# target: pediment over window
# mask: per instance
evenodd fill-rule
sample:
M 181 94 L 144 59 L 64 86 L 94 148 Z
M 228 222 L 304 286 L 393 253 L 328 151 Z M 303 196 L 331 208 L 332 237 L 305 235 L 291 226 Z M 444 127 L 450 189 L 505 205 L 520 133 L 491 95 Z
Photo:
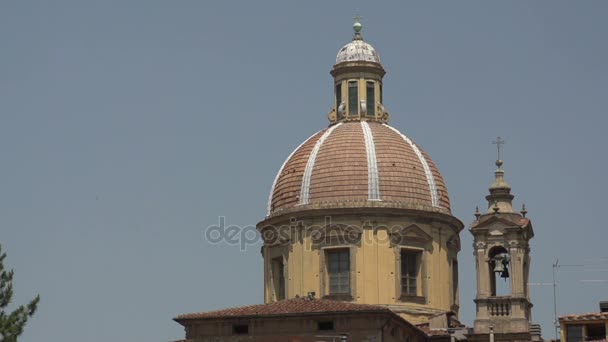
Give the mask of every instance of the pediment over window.
M 505 218 L 494 216 L 492 216 L 484 220 L 477 222 L 471 226 L 471 229 L 477 230 L 478 229 L 497 229 L 498 227 L 507 228 L 518 227 L 520 226 L 519 222 L 514 222 Z
M 487 230 L 489 235 L 496 236 L 504 235 L 505 227 L 503 224 L 494 222 L 496 223 L 494 223 L 486 227 Z
M 396 227 L 390 230 L 391 241 L 396 244 L 405 244 L 409 241 L 424 242 L 432 241 L 432 237 L 421 228 L 414 224 L 413 224 L 404 228 Z
M 362 229 L 358 227 L 353 226 L 344 224 L 331 224 L 324 227 L 324 234 L 327 235 L 332 236 L 350 234 L 357 235 L 361 235 L 362 233 Z

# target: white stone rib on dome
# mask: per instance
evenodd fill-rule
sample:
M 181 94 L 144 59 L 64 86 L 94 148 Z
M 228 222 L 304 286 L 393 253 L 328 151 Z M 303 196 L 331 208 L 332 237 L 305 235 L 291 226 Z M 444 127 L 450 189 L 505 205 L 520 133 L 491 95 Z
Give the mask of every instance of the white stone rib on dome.
M 440 207 L 439 202 L 439 198 L 435 181 L 434 177 L 426 160 L 418 148 L 410 139 L 395 128 L 386 124 L 382 124 L 397 133 L 411 146 L 415 153 L 418 157 L 423 167 L 426 178 L 428 183 L 431 196 L 431 202 L 433 207 Z
M 316 159 L 316 157 L 322 145 L 329 135 L 338 127 L 342 125 L 342 122 L 341 122 L 333 126 L 328 129 L 323 134 L 316 143 L 311 153 L 307 162 L 305 170 L 303 176 L 301 189 L 299 203 L 300 205 L 304 205 L 308 204 L 309 200 L 310 183 L 314 166 Z
M 283 163 L 275 177 L 270 190 L 267 207 L 267 215 L 268 217 L 271 213 L 272 209 L 272 201 L 274 192 L 277 182 L 285 167 L 287 163 L 300 148 L 306 143 L 319 133 L 320 131 L 312 135 L 308 138 L 292 151 L 285 161 Z
M 380 59 L 378 54 L 374 48 L 369 44 L 361 40 L 354 40 L 340 49 L 336 57 L 336 64 L 343 62 L 356 61 L 367 61 L 371 62 L 380 63 Z
M 375 145 L 373 135 L 370 128 L 368 123 L 365 121 L 361 121 L 365 142 L 367 159 L 368 171 L 368 200 L 373 201 L 377 201 L 381 200 L 380 196 L 379 183 L 379 177 Z

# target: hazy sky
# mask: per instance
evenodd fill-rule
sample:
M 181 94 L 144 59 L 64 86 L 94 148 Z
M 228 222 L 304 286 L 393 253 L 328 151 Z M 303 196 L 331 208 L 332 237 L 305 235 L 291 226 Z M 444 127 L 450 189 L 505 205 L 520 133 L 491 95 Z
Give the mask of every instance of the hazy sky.
M 241 251 L 238 247 L 205 242 L 203 230 L 225 215 L 227 224 L 253 225 L 264 217 L 269 187 L 283 160 L 301 141 L 328 124 L 326 116 L 333 102 L 331 70 L 337 51 L 352 38 L 352 16 L 363 15 L 364 38 L 376 48 L 388 73 L 384 82 L 385 103 L 392 115 L 391 124 L 416 141 L 434 158 L 448 184 L 454 214 L 469 226 L 476 204 L 483 208 L 494 168 L 495 148 L 490 142 L 498 135 L 505 137 L 504 166 L 519 208 L 525 201 L 536 232 L 532 245 L 531 282 L 550 283 L 553 261 L 589 266 L 564 268 L 558 274 L 559 313 L 598 311 L 598 301 L 608 299 L 608 283 L 587 280 L 608 280 L 607 186 L 608 30 L 608 1 L 397 1 L 382 3 L 375 1 L 271 1 L 104 0 L 6 1 L 0 3 L 0 242 L 8 254 L 7 265 L 15 269 L 15 304 L 22 304 L 39 292 L 43 300 L 20 341 L 165 341 L 184 337 L 181 326 L 170 320 L 178 314 L 262 302 L 262 260 L 258 244 Z M 470 232 L 463 230 L 460 258 L 461 320 L 471 325 L 474 318 L 475 277 Z M 553 299 L 551 286 L 533 286 L 534 320 L 543 324 L 543 336 L 552 337 Z

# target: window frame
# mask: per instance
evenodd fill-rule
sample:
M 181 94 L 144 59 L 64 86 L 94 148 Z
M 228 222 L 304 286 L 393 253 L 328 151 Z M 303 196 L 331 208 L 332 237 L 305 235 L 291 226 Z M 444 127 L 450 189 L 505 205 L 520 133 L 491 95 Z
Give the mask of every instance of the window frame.
M 328 285 L 329 285 L 328 292 L 331 295 L 351 295 L 351 277 L 350 272 L 351 268 L 350 251 L 348 248 L 337 248 L 335 249 L 330 249 L 326 251 L 327 257 L 327 263 Z M 341 278 L 346 274 L 346 283 L 340 283 L 334 286 L 338 287 L 338 291 L 332 291 L 332 280 L 341 281 L 345 280 Z M 331 258 L 337 255 L 336 266 L 338 270 L 332 271 L 334 261 Z M 347 265 L 343 266 L 344 261 Z
M 320 266 L 322 275 L 319 279 L 319 283 L 321 294 L 321 298 L 333 300 L 350 301 L 354 300 L 356 297 L 356 277 L 355 273 L 356 265 L 356 258 L 355 253 L 356 249 L 351 246 L 343 245 L 333 245 L 331 246 L 321 247 L 320 260 Z M 340 251 L 348 252 L 349 262 L 349 287 L 350 293 L 338 294 L 330 292 L 330 282 L 329 259 L 329 253 Z
M 347 80 L 348 97 L 347 106 L 348 106 L 347 115 L 349 117 L 354 117 L 359 116 L 359 80 Z M 354 90 L 354 92 L 351 91 Z
M 232 325 L 232 334 L 235 335 L 249 335 L 249 324 L 247 323 L 238 323 Z
M 396 266 L 398 276 L 396 280 L 397 288 L 397 295 L 400 301 L 407 302 L 412 302 L 422 304 L 426 304 L 426 283 L 424 279 L 426 275 L 425 260 L 425 248 L 409 247 L 405 247 L 399 248 L 397 252 L 397 257 L 399 261 Z M 403 281 L 404 277 L 403 272 L 404 255 L 409 255 L 415 255 L 416 274 L 415 279 L 416 293 L 403 291 Z
M 400 275 L 401 279 L 401 292 L 402 296 L 417 296 L 419 293 L 419 288 L 418 284 L 420 276 L 420 251 L 418 251 L 407 249 L 403 249 L 399 252 L 401 253 L 400 267 L 401 271 Z
M 579 342 L 584 341 L 585 337 L 584 326 L 583 324 L 570 324 L 566 325 L 566 342 Z M 575 329 L 578 329 L 578 332 L 580 332 L 580 336 L 571 336 L 571 332 Z
M 335 331 L 335 322 L 332 320 L 328 320 L 326 321 L 317 321 L 317 330 L 320 331 Z
M 376 82 L 372 81 L 367 81 L 365 82 L 366 86 L 366 116 L 369 117 L 375 117 L 376 115 L 376 105 L 375 107 L 376 99 Z M 370 93 L 371 95 L 371 100 L 370 97 Z
M 339 107 L 343 100 L 342 99 L 343 94 L 342 87 L 342 83 L 341 81 L 337 83 L 336 82 L 335 86 L 336 110 L 337 111 Z

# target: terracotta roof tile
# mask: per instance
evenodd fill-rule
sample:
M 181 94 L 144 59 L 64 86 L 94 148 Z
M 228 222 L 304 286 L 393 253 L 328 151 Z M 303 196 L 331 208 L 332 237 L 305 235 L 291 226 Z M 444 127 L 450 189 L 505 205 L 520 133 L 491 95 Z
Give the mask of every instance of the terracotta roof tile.
M 433 206 L 430 180 L 421 161 L 413 147 L 396 131 L 389 126 L 374 122 L 368 122 L 374 146 L 378 172 L 378 189 L 383 206 L 429 210 L 450 214 L 449 195 L 444 181 L 434 162 L 430 158 L 417 144 L 416 146 L 428 166 L 437 194 L 437 207 Z M 348 202 L 368 203 L 370 189 L 368 184 L 370 180 L 364 130 L 358 120 L 341 124 L 328 134 L 318 149 L 310 178 L 310 185 L 307 205 L 315 207 L 335 207 Z M 299 208 L 305 169 L 317 142 L 329 130 L 327 129 L 316 134 L 298 149 L 285 164 L 272 192 L 270 203 L 270 216 L 285 210 L 293 211 Z
M 565 321 L 586 320 L 608 320 L 608 312 L 597 312 L 593 313 L 589 313 L 575 314 L 563 315 L 559 317 L 560 322 L 561 321 Z
M 420 324 L 416 325 L 417 327 L 423 331 L 426 335 L 431 336 L 449 336 L 450 334 L 448 330 L 446 329 L 430 329 L 428 323 L 424 323 L 426 324 Z
M 325 131 L 324 130 L 317 133 L 296 151 L 285 165 L 276 183 L 271 201 L 271 210 L 283 207 L 295 206 L 298 202 L 304 170 L 309 156 L 317 141 Z
M 270 303 L 230 308 L 220 310 L 179 315 L 175 320 L 200 319 L 213 319 L 243 317 L 276 316 L 302 314 L 337 313 L 362 312 L 391 312 L 388 308 L 380 306 L 364 304 L 358 304 L 339 301 L 320 299 L 309 299 L 304 297 L 279 301 Z

